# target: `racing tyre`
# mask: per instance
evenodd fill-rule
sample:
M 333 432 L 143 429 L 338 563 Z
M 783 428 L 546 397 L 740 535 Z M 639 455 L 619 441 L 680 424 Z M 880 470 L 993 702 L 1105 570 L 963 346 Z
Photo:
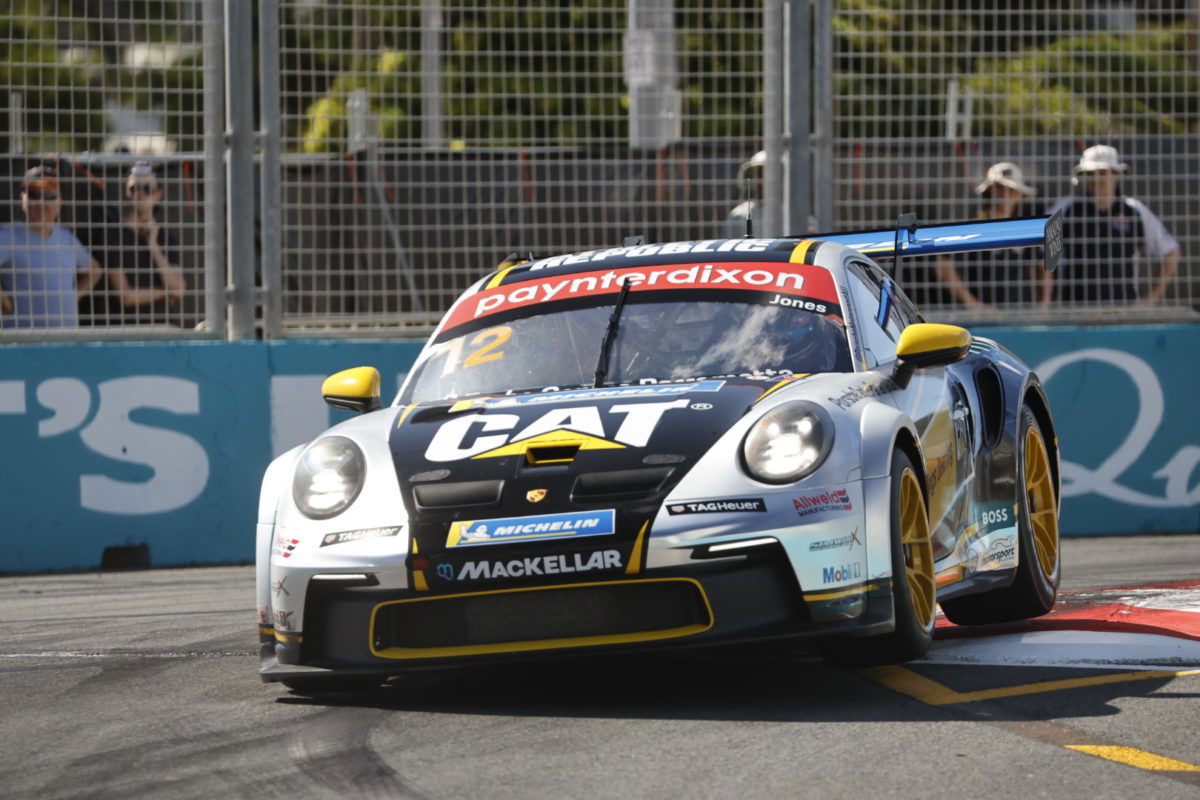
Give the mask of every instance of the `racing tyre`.
M 831 662 L 848 666 L 867 666 L 902 662 L 922 657 L 931 646 L 936 610 L 932 544 L 926 501 L 911 457 L 898 449 L 893 455 L 891 467 L 891 520 L 892 584 L 895 614 L 895 630 L 891 633 L 867 638 L 827 642 L 822 649 L 823 655 Z
M 1023 489 L 1018 495 L 1018 564 L 1013 582 L 1008 586 L 983 593 L 945 601 L 942 608 L 947 618 L 956 624 L 965 625 L 1005 622 L 1040 616 L 1050 611 L 1055 602 L 1061 575 L 1057 498 L 1053 475 L 1043 433 L 1032 411 L 1023 404 L 1020 416 L 1017 459 L 1018 483 Z

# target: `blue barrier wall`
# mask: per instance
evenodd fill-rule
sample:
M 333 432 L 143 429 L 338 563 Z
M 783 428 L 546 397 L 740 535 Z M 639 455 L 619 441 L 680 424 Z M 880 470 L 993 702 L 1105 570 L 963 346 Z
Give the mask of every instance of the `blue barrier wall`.
M 419 350 L 417 342 L 233 343 L 46 345 L 0 346 L 0 483 L 5 503 L 0 539 L 0 573 L 97 567 L 105 548 L 146 543 L 153 565 L 236 562 L 251 559 L 258 482 L 272 456 L 308 439 L 346 415 L 323 405 L 319 387 L 326 374 L 366 363 L 380 368 L 386 396 L 396 387 Z M 1200 351 L 1200 326 L 1154 326 L 1113 328 L 977 329 L 1012 349 L 1044 376 L 1058 426 L 1064 461 L 1063 532 L 1073 535 L 1200 530 L 1200 425 L 1194 410 L 1200 384 L 1194 354 Z

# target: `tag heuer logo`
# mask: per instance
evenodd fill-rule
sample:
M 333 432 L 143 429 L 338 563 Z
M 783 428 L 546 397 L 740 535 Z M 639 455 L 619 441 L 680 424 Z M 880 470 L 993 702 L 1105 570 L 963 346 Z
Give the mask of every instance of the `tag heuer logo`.
M 547 489 L 531 489 L 526 494 L 526 500 L 532 503 L 537 503 L 543 500 L 547 495 Z

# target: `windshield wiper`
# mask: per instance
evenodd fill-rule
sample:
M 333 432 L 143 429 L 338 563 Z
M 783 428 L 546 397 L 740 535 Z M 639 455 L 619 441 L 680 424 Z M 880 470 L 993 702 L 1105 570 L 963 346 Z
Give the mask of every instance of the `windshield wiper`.
M 629 280 L 623 282 L 601 344 L 601 348 L 595 372 L 593 388 L 601 387 L 604 379 L 607 374 L 611 348 L 618 331 L 621 313 L 632 284 Z

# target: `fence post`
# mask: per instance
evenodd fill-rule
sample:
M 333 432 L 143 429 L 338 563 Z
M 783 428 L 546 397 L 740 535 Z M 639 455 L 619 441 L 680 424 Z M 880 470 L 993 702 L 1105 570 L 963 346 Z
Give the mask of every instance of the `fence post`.
M 282 234 L 281 149 L 281 115 L 279 61 L 280 42 L 278 0 L 260 0 L 259 11 L 260 98 L 261 142 L 260 187 L 262 294 L 263 335 L 266 340 L 279 338 L 282 326 L 282 296 L 281 261 Z
M 445 146 L 442 79 L 442 48 L 443 22 L 441 0 L 421 0 L 421 112 L 423 145 L 427 148 L 439 148 Z
M 253 339 L 255 335 L 255 259 L 254 230 L 255 186 L 253 162 L 254 139 L 253 110 L 252 5 L 244 0 L 226 0 L 226 60 L 227 124 L 229 153 L 227 164 L 229 231 L 229 318 L 228 338 L 232 340 Z
M 835 0 L 816 0 L 815 35 L 813 75 L 814 79 L 814 130 L 812 139 L 813 153 L 813 184 L 815 201 L 814 206 L 818 230 L 826 231 L 834 228 L 833 213 L 834 188 L 833 183 L 833 27 L 832 22 L 835 9 Z
M 764 7 L 763 25 L 764 47 L 764 139 L 765 159 L 763 181 L 763 209 L 760 235 L 766 239 L 782 235 L 783 205 L 784 192 L 782 159 L 783 153 L 784 106 L 783 77 L 783 0 L 767 0 Z
M 224 37 L 225 33 L 223 0 L 206 0 L 204 8 L 203 38 L 204 56 L 204 203 L 205 325 L 213 338 L 224 339 L 226 334 L 226 220 L 225 216 L 226 180 L 224 163 L 225 99 Z
M 811 124 L 812 0 L 788 0 L 787 13 L 787 57 L 788 71 L 786 76 L 787 110 L 787 141 L 789 157 L 787 170 L 785 235 L 807 233 L 812 201 L 812 151 L 810 142 Z

